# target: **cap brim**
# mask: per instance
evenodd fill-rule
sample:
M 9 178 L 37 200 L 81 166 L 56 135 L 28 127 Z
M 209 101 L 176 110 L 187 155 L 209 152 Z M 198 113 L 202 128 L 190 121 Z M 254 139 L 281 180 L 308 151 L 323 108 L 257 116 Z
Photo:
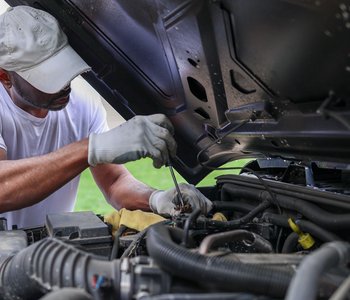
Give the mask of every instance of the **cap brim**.
M 52 94 L 61 91 L 65 87 L 77 76 L 91 69 L 77 53 L 68 44 L 53 56 L 47 59 L 31 68 L 24 71 L 15 72 L 37 89 L 43 92 Z

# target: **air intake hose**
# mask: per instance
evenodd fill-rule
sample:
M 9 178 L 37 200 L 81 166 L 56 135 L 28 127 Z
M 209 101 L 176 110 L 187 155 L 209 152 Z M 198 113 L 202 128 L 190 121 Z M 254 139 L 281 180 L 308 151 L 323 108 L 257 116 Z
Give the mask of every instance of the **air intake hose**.
M 164 226 L 158 224 L 151 227 L 148 232 L 147 239 L 147 249 L 150 255 L 160 267 L 172 274 L 181 278 L 207 285 L 210 283 L 211 287 L 215 287 L 230 291 L 238 292 L 240 291 L 256 293 L 277 297 L 283 297 L 287 290 L 292 275 L 284 270 L 262 266 L 249 264 L 245 264 L 220 257 L 205 256 L 191 251 L 178 245 L 173 240 L 173 236 L 172 231 L 179 229 Z
M 115 289 L 115 293 L 109 294 L 117 294 L 116 282 L 119 282 L 119 273 L 115 270 L 119 270 L 119 261 L 104 261 L 77 249 L 74 247 L 56 239 L 47 238 L 26 248 L 14 256 L 7 259 L 0 265 L 0 294 L 4 300 L 20 299 L 24 300 L 31 299 L 38 299 L 49 291 L 66 287 L 74 287 L 83 289 L 93 295 L 96 291 L 96 282 L 102 278 L 104 281 L 109 283 L 109 288 Z
M 80 289 L 72 288 L 65 288 L 52 292 L 48 293 L 48 294 L 38 300 L 63 300 L 61 299 L 68 300 L 93 300 L 92 296 L 84 291 Z
M 344 266 L 350 262 L 350 243 L 337 241 L 326 244 L 316 251 L 308 255 L 301 263 L 291 282 L 286 298 L 288 300 L 311 300 L 317 298 L 319 286 L 319 280 L 323 274 L 332 268 L 339 266 Z

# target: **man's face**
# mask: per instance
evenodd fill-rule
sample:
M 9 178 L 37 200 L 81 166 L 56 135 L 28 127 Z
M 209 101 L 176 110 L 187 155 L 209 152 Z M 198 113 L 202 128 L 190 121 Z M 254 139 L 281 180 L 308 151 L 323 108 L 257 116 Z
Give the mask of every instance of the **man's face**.
M 45 93 L 37 89 L 30 84 L 14 72 L 9 72 L 12 84 L 13 100 L 19 104 L 26 105 L 36 108 L 43 109 L 53 110 L 55 111 L 63 109 L 67 105 L 69 101 L 69 95 L 71 91 L 70 84 L 65 88 L 57 93 L 51 94 Z

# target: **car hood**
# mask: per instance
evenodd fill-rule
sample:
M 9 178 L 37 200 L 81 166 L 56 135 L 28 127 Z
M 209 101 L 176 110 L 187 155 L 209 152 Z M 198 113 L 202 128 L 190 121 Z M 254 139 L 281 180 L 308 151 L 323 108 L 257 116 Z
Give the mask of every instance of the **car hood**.
M 93 69 L 84 76 L 107 101 L 127 120 L 137 114 L 165 113 L 174 125 L 178 149 L 177 156 L 173 164 L 185 179 L 195 184 L 213 169 L 231 160 L 251 157 L 276 158 L 307 163 L 314 161 L 326 163 L 333 167 L 348 165 L 350 160 L 350 1 L 270 0 L 205 0 L 146 0 L 142 1 L 114 0 L 95 1 L 77 0 L 47 1 L 43 0 L 28 1 L 6 0 L 11 5 L 30 5 L 48 11 L 59 20 L 68 36 L 72 46 Z

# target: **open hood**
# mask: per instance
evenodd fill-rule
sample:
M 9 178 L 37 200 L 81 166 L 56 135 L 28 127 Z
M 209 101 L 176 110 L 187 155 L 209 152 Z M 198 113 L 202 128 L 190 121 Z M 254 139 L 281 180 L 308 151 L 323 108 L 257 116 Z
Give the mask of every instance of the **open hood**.
M 178 151 L 175 167 L 189 182 L 196 183 L 211 171 L 203 165 L 217 167 L 230 160 L 247 157 L 273 157 L 306 162 L 316 161 L 346 165 L 350 162 L 350 0 L 221 0 L 195 0 L 191 1 L 175 0 L 145 0 L 141 1 L 119 0 L 88 1 L 83 0 L 6 0 L 11 5 L 29 5 L 48 11 L 60 21 L 73 47 L 94 70 L 84 76 L 125 119 L 141 114 L 165 113 L 175 126 Z

